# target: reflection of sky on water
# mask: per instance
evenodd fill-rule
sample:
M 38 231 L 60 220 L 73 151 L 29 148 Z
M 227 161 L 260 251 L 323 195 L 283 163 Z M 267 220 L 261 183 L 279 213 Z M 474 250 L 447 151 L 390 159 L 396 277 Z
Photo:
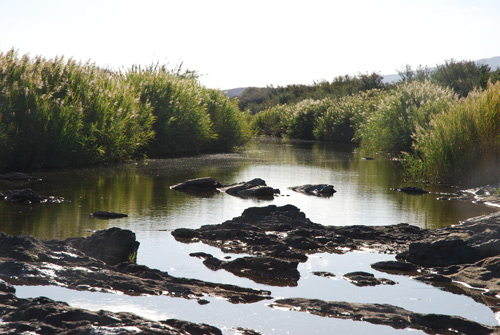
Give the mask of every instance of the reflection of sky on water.
M 154 232 L 155 237 L 138 235 L 139 240 L 145 238 L 153 243 L 141 244 L 138 263 L 169 272 L 173 276 L 199 279 L 214 282 L 231 284 L 258 289 L 270 290 L 274 299 L 292 297 L 314 298 L 330 301 L 344 301 L 366 303 L 387 303 L 420 313 L 434 313 L 461 316 L 474 321 L 488 325 L 496 325 L 493 311 L 465 296 L 451 294 L 407 277 L 387 274 L 371 269 L 370 264 L 380 261 L 394 259 L 393 255 L 353 252 L 342 255 L 332 254 L 312 254 L 307 262 L 299 265 L 301 276 L 298 287 L 274 287 L 256 283 L 248 279 L 237 277 L 223 270 L 213 271 L 205 267 L 199 258 L 190 257 L 189 253 L 201 251 L 209 253 L 219 258 L 230 256 L 234 258 L 239 255 L 223 253 L 218 249 L 200 243 L 184 244 L 175 241 L 169 232 Z M 267 306 L 272 300 L 247 305 L 239 304 L 231 304 L 221 299 L 209 298 L 210 305 L 199 305 L 196 301 L 163 296 L 135 297 L 103 293 L 83 292 L 54 287 L 38 287 L 18 286 L 17 290 L 19 297 L 31 297 L 44 295 L 56 300 L 67 301 L 70 305 L 92 310 L 107 309 L 115 312 L 128 311 L 150 319 L 158 320 L 174 318 L 215 325 L 221 328 L 242 327 L 252 328 L 267 334 L 326 334 L 333 326 L 340 334 L 401 334 L 402 330 L 396 331 L 389 327 L 379 326 L 346 320 L 318 317 L 304 313 L 273 310 Z M 395 285 L 381 285 L 374 287 L 358 287 L 343 279 L 341 275 L 353 271 L 364 271 L 372 273 L 377 277 L 388 278 L 398 283 Z M 327 271 L 335 274 L 335 278 L 325 278 L 312 275 L 312 271 Z
M 0 230 L 12 234 L 31 234 L 44 238 L 65 238 L 69 236 L 87 236 L 94 230 L 116 226 L 134 231 L 141 244 L 138 255 L 138 263 L 169 272 L 171 275 L 270 290 L 274 297 L 300 297 L 326 300 L 392 304 L 415 312 L 457 315 L 488 325 L 497 323 L 491 310 L 467 297 L 452 294 L 403 276 L 388 275 L 371 269 L 370 264 L 383 260 L 394 259 L 394 256 L 369 253 L 349 253 L 345 255 L 320 254 L 311 256 L 308 262 L 299 265 L 301 276 L 298 287 L 273 287 L 255 283 L 248 279 L 237 277 L 223 270 L 215 272 L 206 268 L 198 258 L 189 257 L 189 253 L 203 251 L 220 258 L 230 255 L 200 243 L 182 244 L 173 239 L 170 232 L 178 227 L 197 228 L 205 224 L 216 224 L 240 215 L 247 207 L 292 204 L 301 209 L 311 221 L 327 225 L 349 225 L 353 224 L 384 225 L 405 222 L 423 227 L 437 227 L 456 223 L 460 220 L 493 211 L 487 207 L 460 202 L 436 201 L 437 194 L 411 196 L 389 189 L 404 186 L 391 162 L 383 156 L 369 162 L 348 151 L 334 151 L 328 145 L 307 143 L 279 145 L 266 142 L 242 153 L 149 161 L 144 163 L 84 170 L 48 172 L 42 183 L 31 185 L 37 192 L 64 196 L 68 201 L 62 204 L 37 207 L 18 207 L 0 202 Z M 239 326 L 253 328 L 267 334 L 330 334 L 332 329 L 341 334 L 402 334 L 400 330 L 353 321 L 322 318 L 305 313 L 271 310 L 265 302 L 248 305 L 233 305 L 219 299 L 210 298 L 211 303 L 204 306 L 184 299 L 164 297 L 138 297 L 73 291 L 52 287 L 17 287 L 20 297 L 46 295 L 53 299 L 66 301 L 74 306 L 92 309 L 109 309 L 113 311 L 129 311 L 151 319 L 177 318 L 224 327 Z M 270 201 L 243 199 L 221 193 L 204 198 L 170 190 L 169 186 L 187 179 L 209 175 L 227 184 L 261 178 L 270 186 L 281 189 L 281 195 Z M 397 285 L 359 288 L 342 279 L 342 274 L 354 271 L 366 271 L 396 281 Z M 333 184 L 338 192 L 329 198 L 320 198 L 293 192 L 287 187 L 318 183 Z M 97 210 L 106 210 L 130 214 L 128 218 L 104 221 L 92 218 L 89 214 Z M 333 279 L 313 276 L 311 271 L 329 271 L 337 276 Z

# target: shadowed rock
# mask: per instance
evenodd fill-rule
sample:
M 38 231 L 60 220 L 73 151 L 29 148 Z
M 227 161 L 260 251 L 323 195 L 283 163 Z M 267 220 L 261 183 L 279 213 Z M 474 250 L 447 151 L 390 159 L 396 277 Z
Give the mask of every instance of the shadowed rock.
M 170 186 L 170 188 L 176 190 L 180 190 L 188 192 L 195 192 L 212 191 L 216 192 L 217 188 L 221 187 L 221 183 L 213 178 L 211 177 L 204 177 L 202 178 L 198 178 L 185 181 L 181 183 Z
M 319 271 L 315 271 L 311 273 L 313 274 L 320 277 L 329 278 L 334 278 L 336 277 L 335 274 L 331 273 L 332 272 Z
M 128 217 L 128 215 L 126 214 L 113 212 L 103 211 L 97 211 L 91 214 L 94 217 L 101 219 L 112 219 Z
M 219 188 L 219 190 L 235 196 L 246 198 L 254 198 L 267 199 L 272 200 L 275 194 L 279 194 L 281 190 L 267 186 L 265 181 L 259 178 L 255 178 L 247 182 L 242 182 L 224 186 Z
M 53 285 L 66 287 L 72 289 L 105 292 L 119 292 L 129 295 L 165 295 L 199 300 L 208 296 L 219 297 L 234 303 L 248 303 L 269 299 L 270 292 L 244 288 L 232 285 L 213 283 L 192 279 L 172 277 L 167 273 L 130 262 L 135 257 L 138 245 L 133 232 L 116 228 L 97 232 L 88 238 L 70 238 L 65 241 L 47 240 L 39 240 L 31 236 L 12 236 L 0 232 L 0 278 L 12 284 L 27 285 Z
M 236 275 L 236 276 L 248 278 L 258 283 L 277 286 L 296 286 L 301 274 L 297 271 L 298 262 L 286 261 L 268 257 L 243 257 L 228 261 L 223 261 L 216 258 L 209 254 L 203 253 L 194 253 L 190 256 L 204 258 L 203 264 L 212 270 L 216 270 L 223 269 Z
M 333 195 L 336 191 L 333 185 L 324 184 L 320 184 L 316 185 L 307 184 L 305 185 L 290 187 L 288 188 L 296 192 L 304 193 L 305 194 L 319 196 L 328 197 Z
M 412 186 L 408 186 L 406 187 L 393 189 L 404 193 L 413 194 L 425 194 L 430 193 L 426 190 L 418 187 Z
M 22 299 L 15 296 L 15 289 L 4 282 L 0 281 L 0 316 L 2 320 L 0 324 L 0 332 L 6 334 L 98 334 L 169 334 L 173 335 L 190 334 L 221 335 L 221 330 L 215 327 L 204 324 L 199 324 L 173 319 L 162 321 L 151 321 L 129 313 L 115 313 L 104 311 L 91 311 L 72 307 L 65 303 L 56 301 L 43 297 L 28 299 Z
M 288 308 L 317 315 L 323 317 L 328 317 L 358 321 L 365 321 L 373 324 L 389 326 L 395 329 L 404 329 L 408 328 L 420 330 L 434 334 L 464 334 L 487 335 L 499 330 L 497 327 L 491 327 L 459 317 L 436 314 L 427 314 L 411 312 L 402 308 L 387 304 L 354 303 L 344 302 L 332 302 L 315 299 L 291 298 L 276 300 L 270 307 Z
M 343 277 L 350 282 L 357 286 L 367 286 L 388 285 L 395 285 L 396 283 L 391 280 L 383 278 L 376 278 L 373 274 L 365 272 L 360 271 L 356 272 L 346 273 Z
M 60 203 L 64 201 L 64 198 L 60 197 L 52 196 L 42 196 L 30 189 L 21 189 L 19 190 L 10 190 L 0 194 L 0 200 L 28 204 L 56 203 Z

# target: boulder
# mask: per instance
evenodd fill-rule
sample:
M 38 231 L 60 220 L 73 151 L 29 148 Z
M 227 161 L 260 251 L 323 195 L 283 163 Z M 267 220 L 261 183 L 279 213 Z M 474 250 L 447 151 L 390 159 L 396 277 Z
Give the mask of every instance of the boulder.
M 179 191 L 194 192 L 205 192 L 210 191 L 217 192 L 217 189 L 222 186 L 220 182 L 211 177 L 205 177 L 201 178 L 192 179 L 170 186 L 170 188 Z
M 129 230 L 125 230 L 118 228 L 110 228 L 110 229 L 99 231 L 88 237 L 84 238 L 70 238 L 66 240 L 72 246 L 90 256 L 103 261 L 108 264 L 115 265 L 119 263 L 128 261 L 135 262 L 139 246 L 139 242 L 136 239 L 135 233 Z
M 269 199 L 273 199 L 275 194 L 279 194 L 281 190 L 267 186 L 265 181 L 259 178 L 255 178 L 247 182 L 242 182 L 224 186 L 219 188 L 219 190 L 228 193 L 228 194 L 245 198 L 254 198 Z
M 209 254 L 200 253 L 196 253 L 191 256 L 196 257 L 205 258 L 203 264 L 212 270 L 216 270 L 223 269 L 236 275 L 236 276 L 248 278 L 258 283 L 277 286 L 297 286 L 300 274 L 297 268 L 299 262 L 295 261 L 287 261 L 269 257 L 242 257 L 229 261 L 223 261 L 216 258 Z
M 308 184 L 304 185 L 291 187 L 288 188 L 296 192 L 298 192 L 310 195 L 321 196 L 328 197 L 333 195 L 336 191 L 333 185 L 324 184 L 310 185 L 312 184 Z

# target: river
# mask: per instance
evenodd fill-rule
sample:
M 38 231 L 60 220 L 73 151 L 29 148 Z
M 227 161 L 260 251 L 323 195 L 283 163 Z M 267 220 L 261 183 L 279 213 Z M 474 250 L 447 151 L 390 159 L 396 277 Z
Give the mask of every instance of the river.
M 301 277 L 297 287 L 273 287 L 235 276 L 223 270 L 212 271 L 205 267 L 200 259 L 188 256 L 193 252 L 207 252 L 219 258 L 227 256 L 239 257 L 200 243 L 184 244 L 173 239 L 170 232 L 177 228 L 197 228 L 202 225 L 219 223 L 240 215 L 244 209 L 254 206 L 294 204 L 314 222 L 326 225 L 388 225 L 404 222 L 424 228 L 437 228 L 451 225 L 470 217 L 491 213 L 497 210 L 482 205 L 456 201 L 439 201 L 437 193 L 457 191 L 451 188 L 405 183 L 401 178 L 397 163 L 384 156 L 375 156 L 372 161 L 346 147 L 314 142 L 286 142 L 264 139 L 257 140 L 241 153 L 205 155 L 197 157 L 155 160 L 85 169 L 43 172 L 35 174 L 41 181 L 27 185 L 0 184 L 0 192 L 13 188 L 30 187 L 40 194 L 62 196 L 66 201 L 62 203 L 28 206 L 0 202 L 0 230 L 10 234 L 29 234 L 46 239 L 62 239 L 72 236 L 89 236 L 93 231 L 116 226 L 134 231 L 140 244 L 137 262 L 173 275 L 272 291 L 273 298 L 297 297 L 314 298 L 325 300 L 392 304 L 416 312 L 456 315 L 488 325 L 498 325 L 494 314 L 490 309 L 465 296 L 450 293 L 403 276 L 380 273 L 370 268 L 370 264 L 378 261 L 394 259 L 393 255 L 353 252 L 344 255 L 332 254 L 315 254 L 299 267 Z M 222 329 L 225 334 L 234 334 L 233 327 L 252 328 L 264 334 L 324 334 L 333 332 L 343 334 L 398 334 L 409 332 L 357 321 L 323 318 L 305 313 L 272 309 L 268 305 L 273 300 L 244 305 L 235 305 L 220 299 L 209 299 L 209 305 L 199 305 L 196 301 L 160 296 L 150 297 L 146 296 L 136 297 L 103 293 L 74 291 L 58 287 L 16 286 L 19 297 L 45 296 L 67 302 L 73 306 L 95 310 L 128 311 L 153 320 L 174 318 L 211 324 Z M 209 197 L 197 197 L 171 190 L 170 186 L 185 180 L 209 175 L 226 185 L 261 177 L 270 186 L 281 189 L 281 194 L 272 200 L 243 199 L 222 193 Z M 342 278 L 342 274 L 354 271 L 366 271 L 397 282 L 395 286 L 357 287 Z M 293 192 L 287 188 L 301 184 L 333 184 L 337 192 L 331 198 L 320 198 Z M 89 215 L 98 210 L 126 213 L 129 217 L 115 220 L 100 220 Z M 418 196 L 405 194 L 391 189 L 409 185 L 425 187 L 433 193 Z M 313 276 L 312 271 L 329 271 L 336 275 L 335 279 Z

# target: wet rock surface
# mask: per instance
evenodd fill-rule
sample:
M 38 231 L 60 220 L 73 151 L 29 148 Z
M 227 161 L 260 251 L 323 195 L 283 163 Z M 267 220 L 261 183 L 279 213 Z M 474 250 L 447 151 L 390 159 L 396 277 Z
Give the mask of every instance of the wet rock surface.
M 311 222 L 297 207 L 290 205 L 278 207 L 274 205 L 263 207 L 252 207 L 245 210 L 241 216 L 220 224 L 203 226 L 198 229 L 176 229 L 171 234 L 181 242 L 194 242 L 199 241 L 219 247 L 222 251 L 241 252 L 286 260 L 303 262 L 307 260 L 307 254 L 322 252 L 342 253 L 367 248 L 383 252 L 401 252 L 406 250 L 412 241 L 418 241 L 432 234 L 430 231 L 406 224 L 401 224 L 390 226 L 325 226 Z
M 333 185 L 325 184 L 319 184 L 315 185 L 308 184 L 304 185 L 291 187 L 289 189 L 293 190 L 293 191 L 310 195 L 329 197 L 333 195 L 336 191 Z
M 194 334 L 217 335 L 222 334 L 221 330 L 215 327 L 204 324 L 198 324 L 180 320 L 172 319 L 161 321 L 151 321 L 129 313 L 114 313 L 101 310 L 96 312 L 72 307 L 65 303 L 56 301 L 43 297 L 28 299 L 23 299 L 16 297 L 14 288 L 5 282 L 0 281 L 0 327 L 0 332 L 6 334 L 73 334 L 77 335 L 88 334 L 135 334 L 139 333 L 148 334 Z
M 31 204 L 54 203 L 60 203 L 64 201 L 64 197 L 54 196 L 43 196 L 35 192 L 31 189 L 27 188 L 28 189 L 10 190 L 0 194 L 0 200 L 14 202 L 18 203 Z
M 430 192 L 426 190 L 418 187 L 412 186 L 408 186 L 406 187 L 398 188 L 394 189 L 394 190 L 409 194 L 426 194 Z
M 265 181 L 259 178 L 255 178 L 247 182 L 242 182 L 224 186 L 222 186 L 219 190 L 228 194 L 244 198 L 257 198 L 273 200 L 275 194 L 279 194 L 281 190 L 267 186 Z
M 65 241 L 47 240 L 39 240 L 31 236 L 12 236 L 0 232 L 0 278 L 12 284 L 27 285 L 53 285 L 67 287 L 72 289 L 115 293 L 119 292 L 129 295 L 165 295 L 190 299 L 201 299 L 207 296 L 219 297 L 233 303 L 248 303 L 270 298 L 270 292 L 243 288 L 238 286 L 214 283 L 191 279 L 174 277 L 164 272 L 133 263 L 129 260 L 134 257 L 138 245 L 132 232 L 115 228 L 97 232 L 88 238 L 71 238 Z
M 394 285 L 397 283 L 391 280 L 383 278 L 376 278 L 373 274 L 361 271 L 351 272 L 343 275 L 344 278 L 353 284 L 360 287 L 365 286 L 390 285 Z
M 209 254 L 203 253 L 195 253 L 190 255 L 194 257 L 199 257 L 204 259 L 203 264 L 210 269 L 215 271 L 221 269 L 225 270 L 232 273 L 237 276 L 248 278 L 258 283 L 276 286 L 296 286 L 300 277 L 299 271 L 297 270 L 298 262 L 291 261 L 287 261 L 269 257 L 242 257 L 229 261 L 223 261 Z
M 422 330 L 431 334 L 492 334 L 496 329 L 459 317 L 436 314 L 425 314 L 412 312 L 402 308 L 386 304 L 353 303 L 345 302 L 336 302 L 313 299 L 293 298 L 276 300 L 271 307 L 287 308 L 320 316 L 368 322 L 379 325 L 385 325 L 397 329 L 413 328 L 412 329 Z

